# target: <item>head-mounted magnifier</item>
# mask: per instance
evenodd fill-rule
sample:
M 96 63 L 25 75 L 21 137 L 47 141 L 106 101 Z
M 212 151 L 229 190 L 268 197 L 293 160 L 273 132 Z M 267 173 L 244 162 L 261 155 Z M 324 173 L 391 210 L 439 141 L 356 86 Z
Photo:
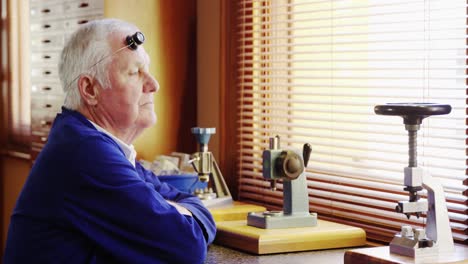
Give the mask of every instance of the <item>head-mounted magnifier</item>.
M 126 39 L 127 47 L 128 47 L 132 50 L 136 50 L 138 47 L 138 45 L 144 44 L 145 38 L 142 32 L 137 32 L 132 35 L 127 36 Z

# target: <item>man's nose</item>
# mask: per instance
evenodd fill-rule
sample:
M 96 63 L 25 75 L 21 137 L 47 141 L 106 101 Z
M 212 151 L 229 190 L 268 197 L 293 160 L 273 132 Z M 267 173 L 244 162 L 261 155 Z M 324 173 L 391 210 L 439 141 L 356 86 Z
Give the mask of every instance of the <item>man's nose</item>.
M 159 84 L 155 78 L 149 74 L 147 74 L 147 78 L 145 83 L 144 86 L 144 92 L 148 93 L 157 92 L 159 89 Z

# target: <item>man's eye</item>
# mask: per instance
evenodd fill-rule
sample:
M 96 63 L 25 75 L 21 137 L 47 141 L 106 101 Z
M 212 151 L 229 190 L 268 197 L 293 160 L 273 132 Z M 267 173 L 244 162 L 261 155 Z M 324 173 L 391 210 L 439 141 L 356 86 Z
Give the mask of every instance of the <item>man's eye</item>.
M 130 75 L 135 75 L 139 74 L 140 71 L 138 70 L 134 70 L 130 72 Z

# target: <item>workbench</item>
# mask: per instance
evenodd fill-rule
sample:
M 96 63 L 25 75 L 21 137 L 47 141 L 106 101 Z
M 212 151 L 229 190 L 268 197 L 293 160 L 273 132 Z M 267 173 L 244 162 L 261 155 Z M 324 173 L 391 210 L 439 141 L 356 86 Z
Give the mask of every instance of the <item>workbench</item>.
M 407 257 L 390 255 L 388 251 L 388 247 L 364 247 L 346 248 L 322 250 L 308 251 L 276 254 L 258 255 L 243 252 L 219 245 L 213 244 L 209 246 L 207 258 L 203 264 L 282 264 L 286 263 L 303 264 L 308 264 L 312 263 L 323 264 L 372 263 L 389 264 L 406 263 L 410 264 L 415 263 L 413 259 Z M 464 260 L 455 260 L 451 259 L 441 260 L 435 263 L 457 264 L 468 263 L 468 247 L 460 245 L 456 245 L 457 251 L 457 255 L 465 255 L 461 259 L 467 258 Z M 435 262 L 421 262 L 424 263 L 429 263 L 433 264 Z
M 260 255 L 256 255 L 228 248 L 220 245 L 213 244 L 208 247 L 208 254 L 204 264 L 283 264 L 287 263 L 302 264 L 308 264 L 312 263 L 321 264 L 338 264 L 343 263 L 345 251 L 354 248 L 347 248 L 324 250 L 308 251 L 276 254 Z

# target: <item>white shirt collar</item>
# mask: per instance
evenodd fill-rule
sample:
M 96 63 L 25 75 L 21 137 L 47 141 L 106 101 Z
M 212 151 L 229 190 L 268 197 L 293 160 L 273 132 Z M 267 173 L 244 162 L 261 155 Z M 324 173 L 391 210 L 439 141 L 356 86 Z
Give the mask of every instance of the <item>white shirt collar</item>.
M 126 157 L 135 168 L 136 152 L 133 145 L 129 145 L 119 139 L 103 128 L 93 122 L 89 120 L 87 120 L 91 122 L 97 130 L 107 135 L 113 139 L 120 147 L 123 151 Z

